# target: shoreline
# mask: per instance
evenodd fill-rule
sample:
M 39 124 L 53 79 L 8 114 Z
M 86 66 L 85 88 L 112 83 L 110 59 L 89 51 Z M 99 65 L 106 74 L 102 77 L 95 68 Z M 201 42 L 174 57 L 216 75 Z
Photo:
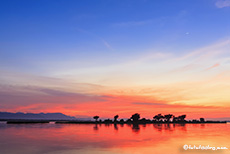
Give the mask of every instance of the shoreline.
M 5 122 L 7 123 L 5 124 L 34 124 L 38 123 L 43 124 L 49 123 L 60 124 L 132 124 L 136 125 L 141 124 L 226 124 L 229 122 L 227 121 L 214 121 L 196 122 L 187 121 L 181 122 L 157 122 L 153 121 L 149 122 L 140 122 L 142 121 L 134 122 L 102 122 L 88 121 L 84 121 L 66 120 L 43 120 L 37 119 L 39 120 L 29 119 L 0 119 L 0 121 Z

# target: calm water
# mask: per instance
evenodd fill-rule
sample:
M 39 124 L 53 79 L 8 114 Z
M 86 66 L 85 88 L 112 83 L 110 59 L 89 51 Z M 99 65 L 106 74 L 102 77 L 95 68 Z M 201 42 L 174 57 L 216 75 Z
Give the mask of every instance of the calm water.
M 230 124 L 189 124 L 183 125 L 151 124 L 135 126 L 131 125 L 112 125 L 77 124 L 22 124 L 18 125 L 14 124 L 6 124 L 0 123 L 0 153 L 5 154 L 63 154 L 130 154 L 176 154 L 180 153 L 184 154 L 199 153 L 218 153 L 225 154 L 230 153 Z M 183 150 L 183 144 L 192 145 L 213 146 L 217 147 L 224 146 L 228 148 L 228 150 L 219 150 L 215 151 L 211 150 Z

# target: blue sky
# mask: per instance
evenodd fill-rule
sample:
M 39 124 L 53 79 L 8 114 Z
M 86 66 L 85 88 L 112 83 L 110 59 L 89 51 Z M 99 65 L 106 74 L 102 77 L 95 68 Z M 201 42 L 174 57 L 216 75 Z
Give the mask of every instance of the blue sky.
M 219 8 L 215 5 L 217 1 L 211 0 L 187 0 L 183 1 L 179 0 L 171 1 L 167 0 L 159 1 L 138 0 L 138 1 L 129 0 L 115 1 L 95 1 L 91 0 L 81 1 L 37 1 L 19 1 L 2 1 L 0 6 L 1 22 L 0 28 L 1 54 L 1 66 L 5 69 L 12 68 L 29 69 L 25 71 L 33 71 L 33 67 L 39 67 L 39 61 L 47 61 L 55 63 L 60 60 L 69 61 L 80 60 L 86 60 L 91 61 L 93 66 L 96 63 L 117 63 L 119 58 L 121 60 L 153 50 L 161 52 L 182 53 L 188 52 L 196 48 L 204 46 L 220 40 L 228 38 L 230 33 L 229 7 Z M 36 65 L 31 68 L 27 65 Z M 81 64 L 85 66 L 90 64 Z
M 94 112 L 93 107 L 102 106 L 107 110 L 115 100 L 132 107 L 134 112 L 138 104 L 134 104 L 143 100 L 142 104 L 163 102 L 165 106 L 162 111 L 170 105 L 176 105 L 180 107 L 177 112 L 181 111 L 184 106 L 187 110 L 187 105 L 225 106 L 225 111 L 221 114 L 211 108 L 207 114 L 222 116 L 230 109 L 229 105 L 230 71 L 230 0 L 75 0 L 1 0 L 0 5 L 0 95 L 5 97 L 0 98 L 2 104 L 1 108 L 7 111 L 40 111 L 45 108 L 48 113 L 50 108 L 46 108 L 47 103 L 58 101 L 61 106 L 54 111 L 61 109 L 65 112 L 69 112 L 73 115 L 78 114 L 86 115 Z M 126 102 L 126 99 L 121 99 L 120 95 L 129 96 L 133 102 Z M 74 100 L 80 99 L 73 108 L 68 106 L 74 103 L 72 97 L 74 93 Z M 148 107 L 143 107 L 143 112 L 148 113 Z M 92 104 L 92 98 L 98 98 Z M 77 106 L 84 100 L 83 106 Z M 126 108 L 120 110 L 126 113 Z M 54 104 L 49 107 L 54 109 Z M 113 108 L 108 112 L 113 113 Z M 62 95 L 65 98 L 59 99 Z M 201 109 L 200 113 L 205 112 Z M 27 97 L 18 97 L 22 95 Z M 77 110 L 78 107 L 82 110 Z

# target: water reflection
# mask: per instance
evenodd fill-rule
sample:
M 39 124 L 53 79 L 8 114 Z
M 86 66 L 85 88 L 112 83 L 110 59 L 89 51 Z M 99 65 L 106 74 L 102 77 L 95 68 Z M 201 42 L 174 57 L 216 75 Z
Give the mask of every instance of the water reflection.
M 140 129 L 139 124 L 134 124 L 136 123 L 132 124 L 132 131 L 135 133 L 139 133 Z
M 176 129 L 180 129 L 182 131 L 186 131 L 186 124 L 137 124 L 133 123 L 135 124 L 125 124 L 126 125 L 131 129 L 132 129 L 132 132 L 137 133 L 139 133 L 141 129 L 145 129 L 147 125 L 152 125 L 155 130 L 160 132 L 164 130 L 167 131 L 172 131 Z M 98 131 L 100 126 L 103 125 L 106 127 L 111 127 L 113 125 L 114 130 L 117 131 L 119 130 L 119 127 L 124 127 L 124 124 L 115 124 L 117 123 L 112 124 L 94 124 L 93 130 Z M 205 127 L 205 124 L 200 124 L 200 127 L 203 128 Z
M 221 146 L 228 146 L 230 135 L 229 136 L 230 125 L 226 124 L 138 124 L 71 124 L 26 124 L 14 125 L 0 124 L 0 153 L 15 153 L 19 154 L 44 153 L 54 154 L 63 153 L 61 154 L 70 153 L 102 153 L 106 151 L 106 153 L 121 153 L 125 154 L 132 153 L 152 153 L 156 154 L 165 153 L 175 154 L 185 152 L 180 150 L 184 144 L 201 144 Z
M 96 125 L 92 128 L 96 131 L 98 131 L 99 127 L 98 129 L 98 124 L 94 124 Z
M 114 123 L 114 129 L 117 130 L 118 130 L 118 127 L 116 123 Z
M 186 124 L 147 124 L 149 125 L 153 125 L 153 128 L 158 131 L 166 130 L 167 131 L 172 131 L 176 128 L 177 128 L 183 131 L 186 131 Z M 137 133 L 139 133 L 141 128 L 144 129 L 146 126 L 146 124 L 137 124 L 133 123 L 135 124 L 125 124 L 132 129 L 132 132 Z M 105 124 L 106 127 L 109 127 L 113 125 L 114 126 L 114 130 L 118 131 L 119 127 L 124 127 L 124 124 L 118 124 L 114 123 L 116 124 Z M 98 131 L 99 127 L 97 126 L 100 125 L 100 126 L 103 124 L 95 124 L 93 128 L 96 131 Z M 200 124 L 203 125 L 200 127 L 204 127 L 204 124 Z

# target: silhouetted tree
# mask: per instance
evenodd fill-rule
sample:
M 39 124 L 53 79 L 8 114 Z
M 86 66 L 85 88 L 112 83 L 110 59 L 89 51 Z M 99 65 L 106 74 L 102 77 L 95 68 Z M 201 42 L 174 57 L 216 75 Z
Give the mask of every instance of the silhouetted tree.
M 180 115 L 182 116 L 178 116 L 178 121 L 182 122 L 186 121 L 184 120 L 186 117 L 186 115 Z
M 198 123 L 200 122 L 196 119 L 194 119 L 193 118 L 192 123 Z
M 159 122 L 160 120 L 164 118 L 165 117 L 161 114 L 157 114 L 159 115 L 156 115 L 152 118 Z
M 204 118 L 200 118 L 200 122 L 205 122 L 205 119 Z
M 120 123 L 124 123 L 124 119 L 120 119 Z
M 97 121 L 99 117 L 100 116 L 94 116 L 93 119 L 95 119 L 96 123 Z
M 131 123 L 133 121 L 130 119 L 128 119 L 127 118 L 126 123 Z
M 114 122 L 116 122 L 119 116 L 120 115 L 115 115 L 114 118 Z
M 146 122 L 146 118 L 142 118 L 140 121 L 144 123 Z
M 171 121 L 169 120 L 174 116 L 171 114 L 166 114 L 168 115 L 164 115 L 164 117 L 166 121 L 167 122 Z
M 132 121 L 134 122 L 138 122 L 138 121 L 140 118 L 140 114 L 136 113 L 132 115 L 130 119 L 134 120 Z
M 104 123 L 112 123 L 112 120 L 110 119 L 106 119 L 105 118 Z
M 178 117 L 174 116 L 173 117 L 173 122 L 177 122 L 178 121 Z

